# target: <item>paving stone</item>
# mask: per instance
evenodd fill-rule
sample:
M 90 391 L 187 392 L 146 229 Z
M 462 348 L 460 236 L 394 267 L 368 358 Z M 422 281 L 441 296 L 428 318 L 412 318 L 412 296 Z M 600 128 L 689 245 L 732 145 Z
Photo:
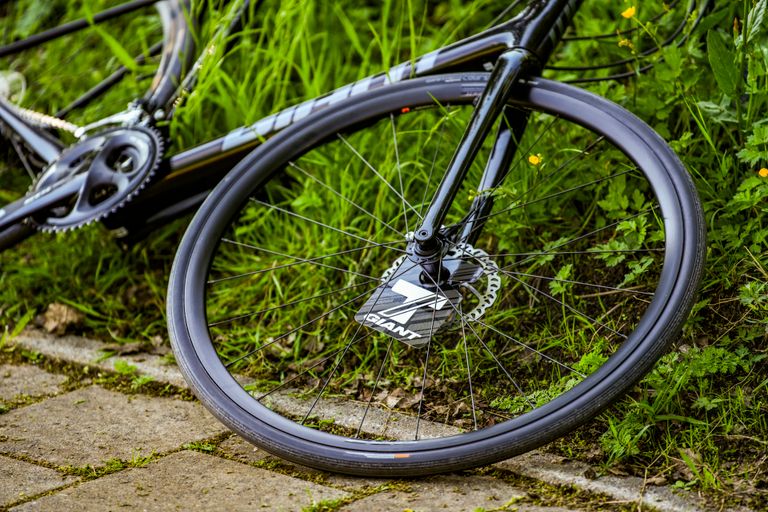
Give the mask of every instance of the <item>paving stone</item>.
M 461 432 L 459 428 L 436 422 L 420 420 L 413 414 L 406 414 L 389 408 L 369 407 L 363 403 L 332 398 L 323 398 L 314 403 L 314 398 L 298 398 L 296 390 L 282 389 L 268 396 L 264 401 L 270 408 L 285 414 L 302 417 L 311 407 L 318 418 L 333 419 L 336 425 L 355 430 L 360 427 L 362 431 L 373 436 L 395 439 L 413 439 L 414 433 L 418 430 L 420 439 L 440 438 L 455 435 Z M 365 419 L 361 427 L 360 423 Z
M 594 470 L 585 463 L 566 461 L 563 457 L 539 452 L 532 452 L 498 463 L 498 467 L 511 470 L 516 473 L 557 485 L 573 485 L 591 492 L 609 495 L 618 501 L 630 503 L 635 502 L 669 512 L 696 512 L 706 510 L 705 504 L 692 494 L 679 495 L 666 486 L 646 486 L 642 478 L 630 477 L 604 476 L 596 478 L 588 478 L 585 474 L 594 474 Z
M 266 451 L 255 446 L 239 436 L 234 435 L 219 445 L 219 451 L 234 459 L 246 463 L 257 463 L 265 459 L 273 458 L 280 461 L 283 468 L 315 477 L 321 476 L 327 484 L 352 490 L 356 490 L 375 487 L 391 481 L 387 479 L 350 476 L 320 471 L 315 469 L 289 462 L 271 455 Z
M 26 462 L 0 456 L 0 508 L 7 506 L 24 498 L 42 493 L 73 482 L 76 478 L 63 476 L 57 471 Z
M 266 458 L 271 457 L 269 453 L 253 445 L 237 435 L 234 435 L 219 445 L 219 450 L 223 453 L 235 460 L 245 463 L 257 463 Z
M 130 459 L 138 453 L 145 455 L 155 452 L 160 453 L 180 447 L 185 443 L 210 437 L 226 431 L 200 404 L 167 398 L 149 397 L 142 395 L 124 395 L 93 385 L 0 415 L 0 452 L 23 455 L 32 459 L 63 465 L 98 465 L 111 458 Z
M 28 350 L 39 352 L 46 356 L 73 363 L 100 369 L 104 371 L 114 371 L 115 362 L 119 360 L 127 362 L 136 367 L 138 375 L 148 375 L 158 382 L 169 383 L 178 387 L 186 388 L 187 386 L 182 375 L 176 366 L 168 363 L 163 357 L 150 354 L 134 354 L 122 355 L 104 358 L 104 343 L 99 341 L 76 336 L 55 336 L 36 329 L 26 329 L 13 341 Z
M 80 512 L 119 510 L 168 511 L 172 510 L 195 511 L 221 510 L 234 511 L 270 510 L 283 511 L 299 510 L 319 501 L 339 499 L 348 496 L 346 492 L 197 452 L 183 451 L 165 457 L 142 468 L 134 468 L 100 478 L 24 504 L 11 510 L 16 511 L 49 510 L 71 510 L 76 508 Z
M 15 399 L 23 396 L 36 397 L 55 394 L 61 391 L 60 386 L 68 377 L 49 373 L 37 367 L 29 365 L 14 365 L 2 364 L 0 368 L 0 402 L 10 402 Z
M 494 509 L 510 504 L 525 497 L 525 492 L 504 482 L 490 477 L 472 476 L 445 475 L 427 479 L 410 481 L 406 485 L 410 486 L 410 492 L 405 491 L 383 492 L 354 502 L 342 508 L 343 512 L 362 512 L 411 509 L 415 511 L 429 510 L 474 511 L 479 508 Z
M 509 510 L 516 512 L 578 512 L 579 509 L 572 508 L 552 507 L 541 506 L 521 504 L 516 504 Z
M 96 388 L 88 388 L 0 415 L 0 453 L 20 453 L 32 458 L 63 464 L 98 464 L 111 457 L 131 458 L 137 448 L 144 454 L 172 449 L 190 441 L 200 439 L 225 430 L 197 404 L 143 397 L 128 397 Z M 676 494 L 670 488 L 645 486 L 641 478 L 612 477 L 586 478 L 585 473 L 593 473 L 589 466 L 534 452 L 500 463 L 499 467 L 557 485 L 575 485 L 589 491 L 610 495 L 618 502 L 637 502 L 667 511 L 694 511 L 706 509 L 702 502 L 690 494 Z M 150 375 L 157 381 L 187 387 L 178 369 L 157 356 L 143 354 L 121 356 L 98 361 L 103 355 L 101 342 L 77 337 L 55 337 L 39 331 L 26 331 L 15 340 L 22 346 L 54 358 L 111 371 L 116 359 L 122 359 L 137 367 L 139 375 Z M 433 479 L 413 482 L 422 490 L 414 493 L 386 492 L 356 502 L 349 507 L 362 507 L 371 500 L 371 510 L 415 508 L 423 502 L 428 510 L 446 501 L 439 495 L 454 496 L 445 489 L 436 492 L 437 498 L 425 498 L 435 485 Z M 410 431 L 412 419 L 395 411 L 382 410 L 369 413 L 363 431 L 380 435 L 381 428 L 394 437 Z M 329 400 L 322 400 L 317 407 L 342 424 L 356 427 L 364 410 Z M 268 455 L 234 436 L 221 445 L 222 450 L 237 460 L 254 463 Z M 385 480 L 360 479 L 322 473 L 330 485 L 353 489 L 378 485 Z M 305 411 L 305 403 L 295 400 L 290 390 L 273 394 L 276 408 L 291 411 L 298 408 Z M 427 437 L 443 436 L 455 433 L 450 427 L 421 421 L 421 429 Z M 471 511 L 479 507 L 492 508 L 485 495 L 478 502 L 462 501 Z M 539 508 L 515 504 L 520 511 L 554 511 L 559 509 Z M 294 466 L 298 471 L 320 473 L 301 466 Z M 0 372 L 0 401 L 5 396 L 2 391 L 3 379 Z M 480 477 L 461 477 L 460 481 L 473 481 Z

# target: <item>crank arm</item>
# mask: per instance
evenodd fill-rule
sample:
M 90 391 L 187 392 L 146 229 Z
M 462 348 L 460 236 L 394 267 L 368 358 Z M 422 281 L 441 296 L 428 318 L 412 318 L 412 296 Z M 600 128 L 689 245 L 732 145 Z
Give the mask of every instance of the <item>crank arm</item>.
M 25 219 L 47 211 L 53 207 L 64 202 L 77 194 L 82 185 L 85 175 L 81 175 L 73 179 L 65 181 L 60 184 L 48 186 L 37 192 L 19 199 L 0 208 L 0 233 L 13 225 L 19 223 Z
M 0 231 L 0 252 L 12 247 L 33 235 L 37 232 L 36 228 L 28 223 L 17 223 L 5 230 Z

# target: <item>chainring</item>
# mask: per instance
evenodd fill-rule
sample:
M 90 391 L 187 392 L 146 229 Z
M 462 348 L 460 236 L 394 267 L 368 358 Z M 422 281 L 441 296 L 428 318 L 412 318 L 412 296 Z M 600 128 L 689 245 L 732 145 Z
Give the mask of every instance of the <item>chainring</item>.
M 78 191 L 67 204 L 55 207 L 44 217 L 34 219 L 39 230 L 46 231 L 62 231 L 71 230 L 102 219 L 122 207 L 142 190 L 154 175 L 160 164 L 164 148 L 162 136 L 154 128 L 134 126 L 108 129 L 94 134 L 65 150 L 56 161 L 50 165 L 40 174 L 30 190 L 29 195 L 70 180 L 79 180 Z

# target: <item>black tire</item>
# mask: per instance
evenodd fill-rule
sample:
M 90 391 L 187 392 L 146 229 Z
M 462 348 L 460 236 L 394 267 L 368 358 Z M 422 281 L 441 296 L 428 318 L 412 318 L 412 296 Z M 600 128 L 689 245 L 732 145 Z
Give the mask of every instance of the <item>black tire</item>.
M 183 74 L 194 57 L 188 0 L 133 0 L 117 5 L 112 1 L 89 2 L 88 8 L 67 7 L 55 2 L 43 3 L 19 2 L 0 8 L 0 62 L 4 71 L 0 72 L 0 93 L 7 108 L 52 138 L 63 148 L 76 143 L 76 129 L 125 110 L 128 104 L 140 104 L 149 115 L 169 112 Z M 6 151 L 0 157 L 7 161 L 0 166 L 0 207 L 31 193 L 49 162 L 39 157 L 15 133 L 0 122 L 0 131 Z M 54 212 L 44 212 L 0 232 L 0 252 L 31 234 L 31 228 L 65 229 L 78 226 L 106 215 L 116 208 L 106 206 L 92 218 L 69 220 L 66 205 Z M 115 202 L 122 204 L 124 198 L 140 187 L 137 183 L 130 191 L 122 192 Z M 57 218 L 55 226 L 47 226 L 46 219 Z M 86 19 L 89 10 L 93 24 Z
M 362 275 L 374 287 L 389 279 L 399 253 L 388 248 L 406 246 L 400 233 L 415 229 L 413 216 L 429 199 L 439 169 L 455 146 L 442 140 L 463 130 L 461 119 L 486 84 L 487 74 L 463 74 L 411 80 L 338 103 L 288 129 L 244 159 L 213 191 L 191 222 L 177 253 L 169 282 L 168 315 L 171 340 L 179 366 L 198 397 L 221 421 L 250 441 L 291 461 L 327 470 L 364 475 L 392 476 L 421 475 L 482 465 L 528 451 L 571 431 L 606 408 L 648 371 L 676 337 L 692 305 L 703 262 L 704 227 L 700 205 L 690 178 L 672 151 L 647 125 L 619 106 L 584 91 L 543 79 L 519 85 L 510 104 L 514 111 L 530 109 L 527 131 L 508 176 L 495 193 L 495 209 L 476 245 L 456 254 L 483 267 L 472 287 L 492 305 L 481 311 L 465 283 L 457 285 L 464 297 L 451 315 L 459 321 L 434 332 L 425 348 L 415 348 L 354 321 L 353 316 L 374 291 L 358 283 Z M 447 232 L 460 223 L 483 165 L 477 165 L 471 171 L 447 220 Z M 381 166 L 368 157 L 392 143 Z M 502 284 L 495 300 L 489 290 L 494 273 Z M 541 191 L 537 201 L 525 196 Z

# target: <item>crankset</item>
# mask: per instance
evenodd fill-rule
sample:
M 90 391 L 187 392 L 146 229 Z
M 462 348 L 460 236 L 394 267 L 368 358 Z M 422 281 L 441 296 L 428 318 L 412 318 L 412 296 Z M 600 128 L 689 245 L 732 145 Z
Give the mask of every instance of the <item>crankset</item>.
M 37 227 L 44 231 L 56 231 L 73 229 L 103 218 L 121 207 L 138 193 L 154 175 L 160 164 L 163 152 L 163 144 L 161 135 L 152 128 L 135 126 L 114 128 L 95 133 L 67 149 L 39 175 L 26 196 L 0 209 L 0 231 L 25 219 L 32 219 Z

